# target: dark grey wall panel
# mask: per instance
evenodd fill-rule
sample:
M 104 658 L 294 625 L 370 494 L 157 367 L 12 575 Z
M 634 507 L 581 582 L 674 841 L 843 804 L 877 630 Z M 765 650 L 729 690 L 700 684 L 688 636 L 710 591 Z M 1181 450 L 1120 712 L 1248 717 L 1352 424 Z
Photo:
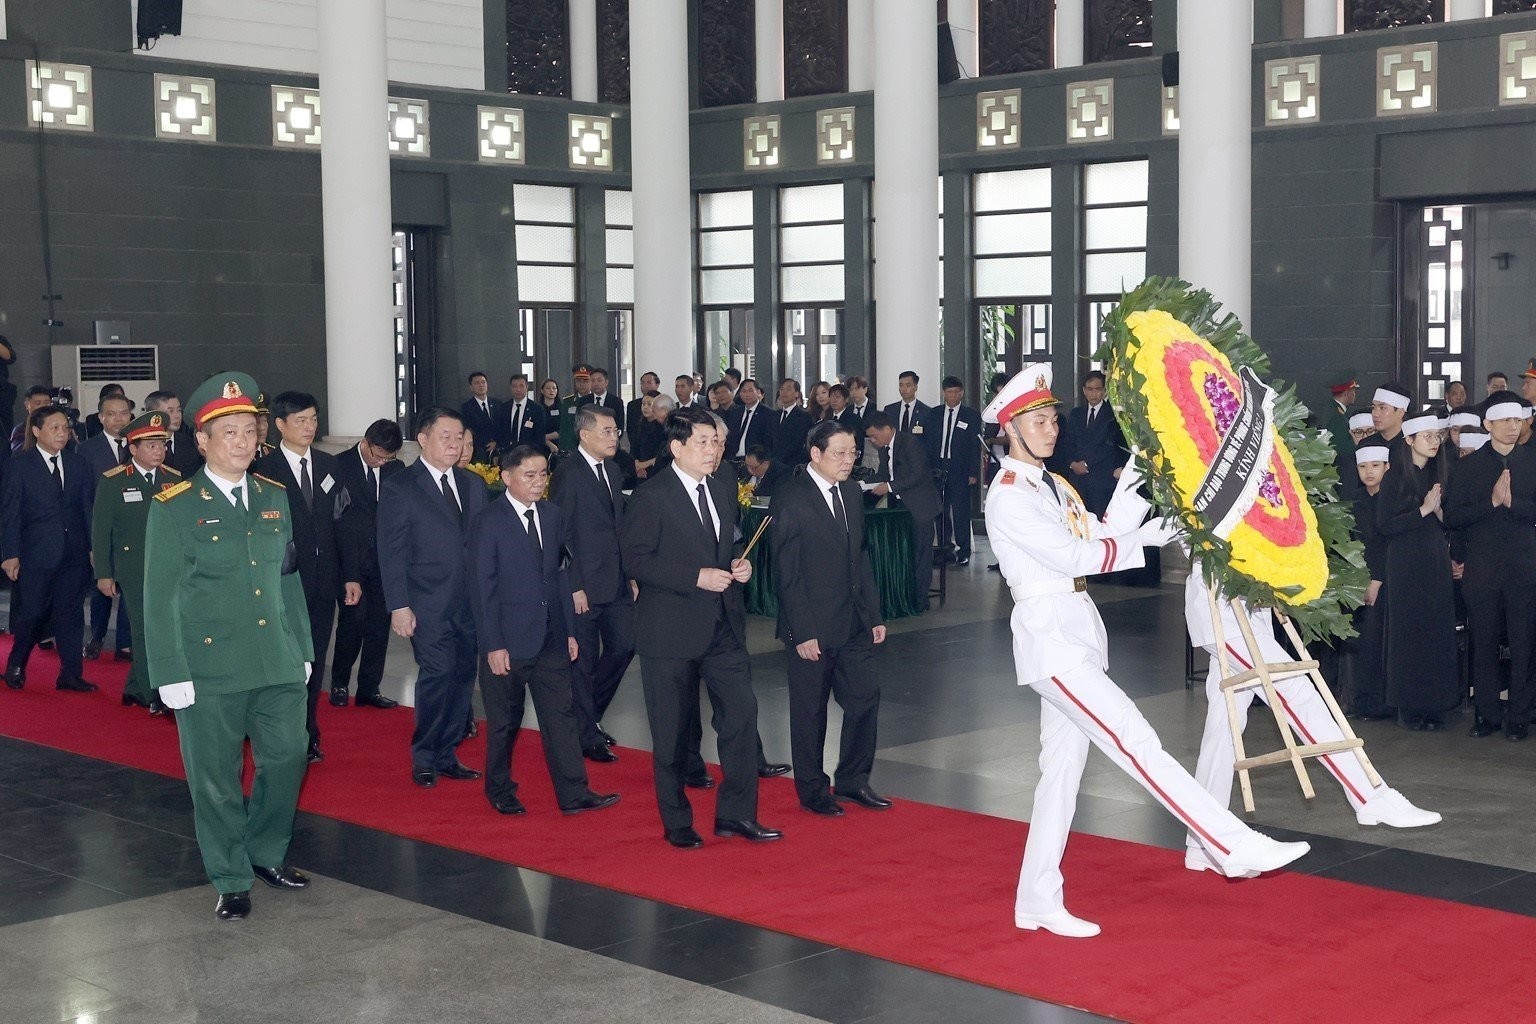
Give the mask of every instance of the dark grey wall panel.
M 1381 196 L 1394 199 L 1426 199 L 1536 193 L 1536 131 L 1528 119 L 1512 124 L 1413 132 L 1401 132 L 1381 138 Z

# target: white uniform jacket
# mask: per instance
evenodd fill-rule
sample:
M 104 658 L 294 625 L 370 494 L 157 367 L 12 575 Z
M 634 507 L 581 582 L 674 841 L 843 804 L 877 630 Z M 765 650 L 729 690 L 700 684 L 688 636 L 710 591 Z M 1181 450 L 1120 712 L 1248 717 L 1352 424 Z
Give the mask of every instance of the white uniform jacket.
M 1208 592 L 1199 560 L 1192 560 L 1185 588 L 1185 609 L 1187 629 L 1192 647 L 1198 648 L 1213 648 L 1216 643 L 1214 626 L 1209 607 Z M 1246 644 L 1231 603 L 1218 591 L 1217 606 L 1221 615 L 1224 640 L 1238 651 L 1246 651 Z M 1262 609 L 1248 609 L 1249 624 L 1256 638 L 1273 637 L 1273 617 L 1269 611 Z M 1246 665 L 1232 671 L 1241 671 Z
M 1043 482 L 1043 469 L 1005 456 L 984 501 L 988 538 L 1015 600 L 1012 622 L 1015 662 L 1021 686 L 1086 667 L 1099 671 L 1107 670 L 1107 640 L 1102 620 L 1081 582 L 1081 577 L 1143 566 L 1145 556 L 1138 529 L 1150 505 L 1135 493 L 1132 469 L 1128 466 L 1102 522 L 1085 509 L 1079 496 L 1062 477 L 1054 475 L 1056 494 Z

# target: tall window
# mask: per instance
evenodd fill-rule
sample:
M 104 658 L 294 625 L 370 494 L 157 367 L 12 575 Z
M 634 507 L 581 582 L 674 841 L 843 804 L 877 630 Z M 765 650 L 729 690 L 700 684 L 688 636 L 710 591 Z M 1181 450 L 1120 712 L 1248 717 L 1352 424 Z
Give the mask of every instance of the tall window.
M 784 375 L 802 381 L 835 380 L 839 372 L 844 290 L 844 192 L 842 183 L 787 187 L 780 191 L 780 287 L 785 316 L 784 331 L 785 344 L 780 361 Z
M 609 330 L 608 337 L 613 385 L 618 393 L 626 397 L 638 395 L 634 356 L 633 324 L 634 318 L 634 258 L 632 193 L 624 190 L 606 190 L 604 195 L 606 268 L 606 288 Z
M 516 183 L 513 187 L 513 202 L 521 340 L 524 363 L 533 362 L 539 374 L 563 378 L 573 360 L 576 331 L 576 243 L 574 190 L 570 188 Z
M 1080 370 L 1103 368 L 1092 355 L 1103 343 L 1102 323 L 1105 315 L 1120 299 L 1122 293 L 1139 285 L 1146 276 L 1148 189 L 1148 163 L 1145 159 L 1121 162 L 1085 165 L 1083 185 L 1083 318 L 1078 336 L 1083 340 L 1078 356 Z
M 756 81 L 754 4 L 736 0 L 697 0 L 694 67 L 698 105 L 702 108 L 755 102 L 756 97 Z
M 787 97 L 808 96 L 846 92 L 848 87 L 847 60 L 848 49 L 846 0 L 783 0 L 783 18 L 785 90 Z
M 974 289 L 978 334 L 982 347 L 981 365 L 985 377 L 1000 372 L 1014 373 L 1029 363 L 1048 359 L 1050 352 L 1051 239 L 1051 171 L 1047 168 L 978 173 L 973 178 L 973 245 Z
M 726 368 L 735 367 L 748 377 L 758 374 L 753 358 L 754 245 L 753 238 L 753 198 L 751 190 L 699 193 L 696 198 L 698 231 L 696 264 L 699 268 L 701 362 L 699 366 L 708 384 L 719 378 Z
M 507 59 L 507 88 L 509 92 L 550 96 L 569 97 L 571 93 L 570 62 L 569 14 L 566 0 L 506 0 Z
M 1464 364 L 1471 362 L 1466 351 L 1463 312 L 1466 211 L 1462 206 L 1427 207 L 1423 212 L 1425 261 L 1420 368 L 1425 398 L 1432 401 L 1443 401 L 1448 381 L 1462 379 Z

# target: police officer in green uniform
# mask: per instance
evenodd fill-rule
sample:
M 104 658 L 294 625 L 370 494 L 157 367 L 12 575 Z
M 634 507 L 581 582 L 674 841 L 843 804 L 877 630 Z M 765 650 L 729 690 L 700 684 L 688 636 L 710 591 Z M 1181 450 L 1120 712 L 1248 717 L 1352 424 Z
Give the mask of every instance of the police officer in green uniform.
M 252 877 L 281 890 L 307 887 L 308 878 L 285 864 L 299 792 L 306 767 L 306 685 L 313 645 L 293 549 L 289 503 L 281 485 L 247 472 L 257 450 L 256 383 L 243 373 L 225 372 L 210 378 L 193 393 L 188 404 L 207 463 L 192 476 L 154 497 L 147 525 L 145 593 L 156 595 L 145 607 L 143 644 L 150 680 L 167 706 L 176 710 L 183 762 L 193 800 L 196 833 L 205 868 L 219 895 L 215 915 L 222 920 L 242 919 L 249 913 Z M 249 738 L 256 769 L 249 802 L 242 797 L 243 744 Z
M 560 413 L 559 444 L 562 453 L 570 453 L 575 451 L 579 443 L 576 427 L 576 412 L 583 406 L 593 401 L 590 382 L 591 369 L 586 363 L 578 363 L 572 370 L 574 392 L 560 399 Z
M 151 690 L 143 652 L 144 544 L 149 511 L 154 494 L 174 487 L 181 479 L 180 472 L 164 464 L 170 435 L 169 416 L 165 411 L 148 411 L 132 421 L 124 431 L 132 460 L 105 472 L 97 484 L 92 527 L 92 557 L 98 590 L 108 597 L 121 595 L 130 621 L 133 648 L 139 653 L 133 660 L 122 698 L 123 706 L 147 707 L 154 715 L 164 714 L 164 705 Z
M 257 425 L 257 448 L 255 458 L 259 459 L 268 456 L 276 450 L 276 446 L 269 443 L 270 427 L 269 410 L 264 392 L 258 392 L 255 398 Z

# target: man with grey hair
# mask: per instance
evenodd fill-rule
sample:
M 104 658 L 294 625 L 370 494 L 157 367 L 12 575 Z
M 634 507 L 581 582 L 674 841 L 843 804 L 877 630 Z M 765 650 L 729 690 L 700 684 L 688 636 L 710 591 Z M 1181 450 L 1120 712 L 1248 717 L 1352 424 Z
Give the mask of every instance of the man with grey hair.
M 156 390 L 145 397 L 144 411 L 163 411 L 167 413 L 170 424 L 170 438 L 167 442 L 165 464 L 175 469 L 184 477 L 189 477 L 203 464 L 203 458 L 197 447 L 190 426 L 184 422 L 181 401 L 175 392 L 167 390 Z

